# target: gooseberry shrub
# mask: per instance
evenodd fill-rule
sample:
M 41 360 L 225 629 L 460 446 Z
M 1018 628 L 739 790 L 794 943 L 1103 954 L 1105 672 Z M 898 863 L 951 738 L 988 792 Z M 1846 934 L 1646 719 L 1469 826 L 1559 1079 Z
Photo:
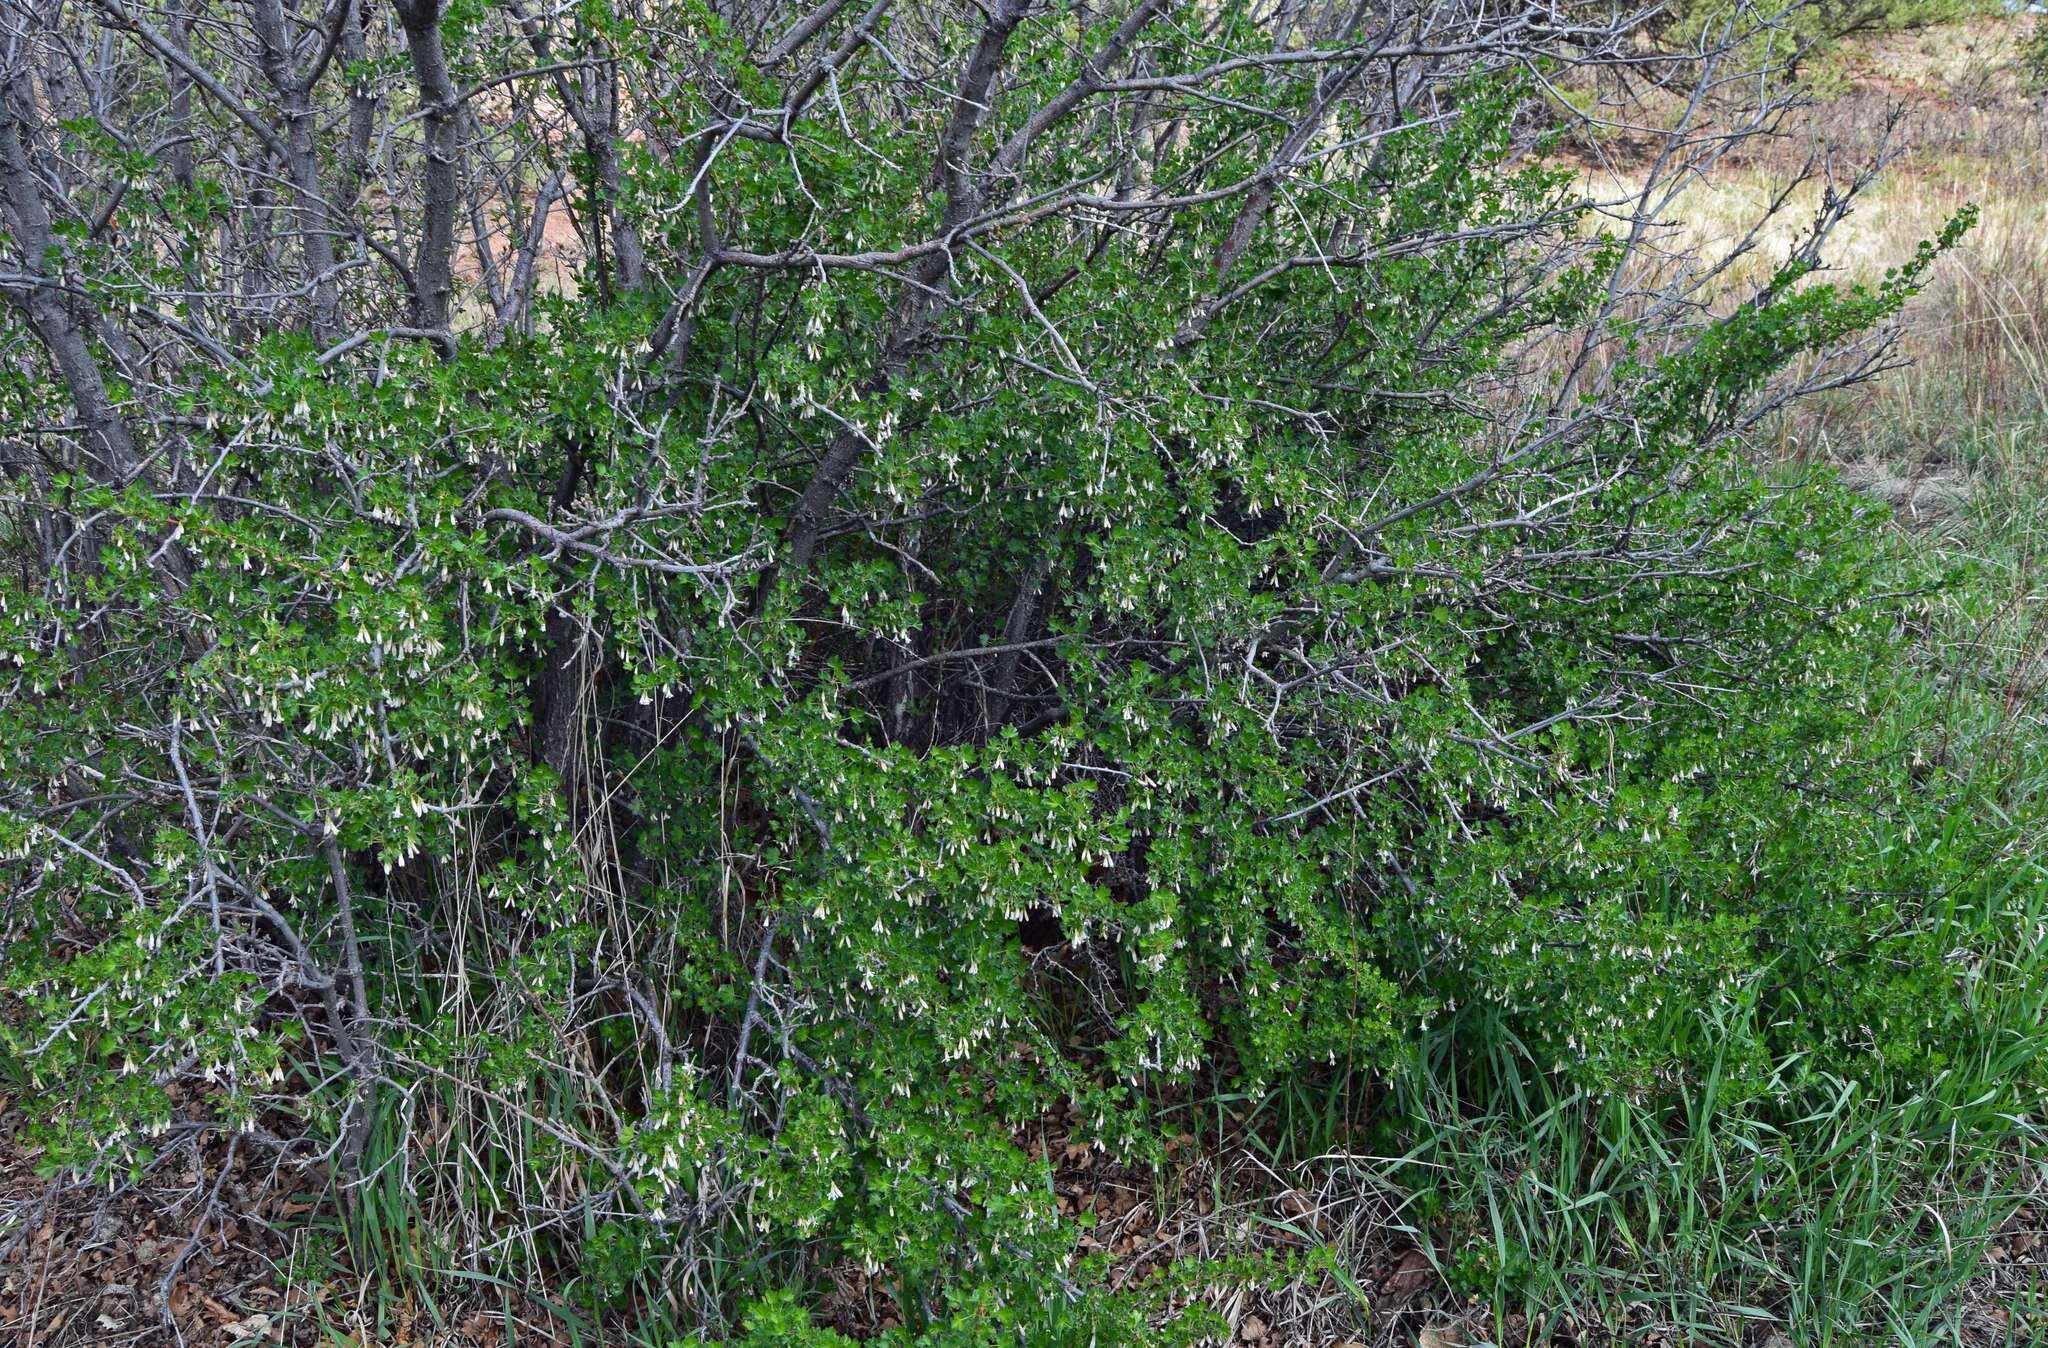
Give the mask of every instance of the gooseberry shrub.
M 342 1206 L 393 1165 L 445 1247 L 544 1262 L 607 1313 L 682 1303 L 690 1331 L 752 1345 L 843 1343 L 813 1315 L 830 1271 L 856 1269 L 894 1305 L 889 1342 L 1187 1341 L 1215 1329 L 1195 1290 L 1270 1268 L 1199 1266 L 1127 1288 L 1078 1242 L 1028 1130 L 1058 1112 L 1076 1142 L 1140 1167 L 1164 1158 L 1161 1110 L 1204 1094 L 1400 1070 L 1439 1027 L 1512 1025 L 1548 1067 L 1596 1090 L 1669 1098 L 1717 1061 L 1754 1095 L 1789 1054 L 1844 1073 L 1876 1060 L 1938 1068 L 1974 1015 L 1931 909 L 1982 872 L 1968 835 L 1891 845 L 1932 789 L 1868 729 L 1901 633 L 1873 521 L 1833 485 L 1760 474 L 1744 438 L 1790 398 L 1875 373 L 1889 325 L 1962 220 L 1878 286 L 1835 283 L 1820 259 L 1853 194 L 1833 194 L 1787 258 L 1750 289 L 1657 256 L 1645 208 L 1603 209 L 1528 127 L 1544 79 L 1635 50 L 1632 23 L 1589 11 L 1563 27 L 1461 9 L 948 3 L 819 12 L 587 5 L 553 16 L 407 0 L 389 32 L 340 16 L 310 50 L 260 24 L 195 46 L 179 0 L 107 9 L 110 86 L 29 85 L 62 60 L 67 25 L 19 4 L 0 146 L 8 280 L 0 816 L 5 1061 L 41 1105 L 36 1137 L 51 1167 L 120 1175 L 217 1128 L 325 1166 Z M 1719 146 L 1678 134 L 1665 171 L 1680 178 Z M 38 175 L 35 146 L 94 171 Z M 381 197 L 365 187 L 371 142 L 389 161 Z

